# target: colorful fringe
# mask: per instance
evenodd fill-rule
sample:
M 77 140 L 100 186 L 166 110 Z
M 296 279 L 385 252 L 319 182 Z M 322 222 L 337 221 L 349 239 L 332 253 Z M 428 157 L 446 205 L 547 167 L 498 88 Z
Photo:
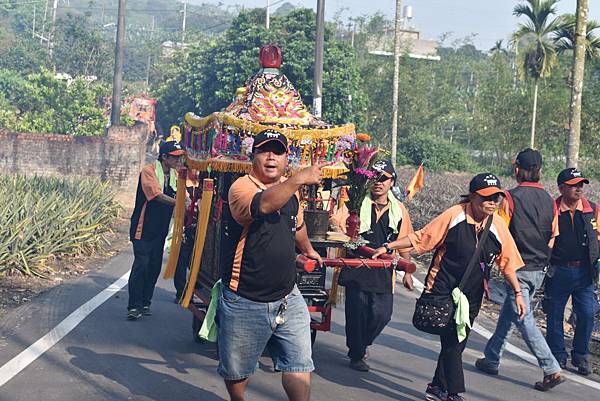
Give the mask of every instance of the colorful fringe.
M 165 279 L 173 278 L 176 269 L 183 237 L 183 230 L 185 209 L 186 187 L 186 174 L 179 174 L 177 178 L 177 183 L 176 202 L 174 214 L 173 230 L 168 261 L 163 277 Z
M 355 126 L 351 123 L 339 126 L 333 126 L 329 128 L 300 128 L 296 126 L 287 126 L 280 124 L 270 125 L 265 125 L 242 119 L 236 117 L 222 112 L 215 112 L 206 117 L 202 118 L 188 111 L 185 116 L 185 122 L 195 128 L 206 128 L 211 122 L 219 121 L 226 126 L 232 126 L 241 130 L 253 132 L 255 134 L 267 129 L 275 129 L 285 135 L 288 139 L 301 140 L 311 139 L 312 140 L 327 139 L 355 134 Z
M 200 271 L 201 265 L 202 255 L 205 243 L 213 196 L 214 188 L 214 180 L 208 178 L 203 180 L 203 190 L 198 212 L 198 217 L 197 228 L 195 236 L 195 242 L 191 262 L 191 266 L 186 288 L 184 295 L 180 303 L 184 308 L 188 308 L 190 302 L 195 288 L 197 277 Z

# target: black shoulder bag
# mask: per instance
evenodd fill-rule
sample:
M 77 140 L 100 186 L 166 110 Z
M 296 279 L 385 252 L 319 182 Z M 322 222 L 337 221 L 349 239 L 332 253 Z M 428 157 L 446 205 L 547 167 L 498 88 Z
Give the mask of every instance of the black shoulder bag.
M 455 307 L 451 293 L 440 295 L 434 295 L 424 291 L 419 298 L 416 303 L 412 321 L 414 326 L 419 330 L 427 333 L 439 335 L 445 332 L 452 324 L 455 311 Z M 476 248 L 473 254 L 458 286 L 462 291 L 473 269 L 478 263 L 482 245 L 486 241 L 493 218 L 493 216 L 489 216 L 486 223 L 484 230 L 479 240 Z

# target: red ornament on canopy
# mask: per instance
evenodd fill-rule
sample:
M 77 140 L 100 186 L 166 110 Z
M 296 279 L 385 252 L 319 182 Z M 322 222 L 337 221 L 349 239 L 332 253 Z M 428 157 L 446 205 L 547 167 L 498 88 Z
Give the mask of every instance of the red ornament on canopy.
M 266 68 L 280 68 L 282 61 L 282 53 L 280 48 L 274 45 L 269 44 L 261 47 L 259 56 L 260 62 L 261 67 Z

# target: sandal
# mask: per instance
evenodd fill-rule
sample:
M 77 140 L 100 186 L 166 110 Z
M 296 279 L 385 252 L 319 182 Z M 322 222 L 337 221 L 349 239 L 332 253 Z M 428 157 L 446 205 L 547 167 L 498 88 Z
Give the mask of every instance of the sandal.
M 534 388 L 539 391 L 545 392 L 564 382 L 566 379 L 559 374 L 550 375 L 544 376 L 543 381 L 537 382 L 535 383 Z

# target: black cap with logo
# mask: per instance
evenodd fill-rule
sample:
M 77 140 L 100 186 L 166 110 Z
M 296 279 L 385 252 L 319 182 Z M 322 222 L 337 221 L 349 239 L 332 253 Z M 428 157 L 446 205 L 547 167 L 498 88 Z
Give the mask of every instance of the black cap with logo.
M 166 154 L 174 156 L 179 156 L 185 154 L 185 152 L 177 141 L 165 141 L 167 142 L 162 142 L 159 147 L 159 156 L 166 155 Z
M 383 159 L 385 160 L 378 160 L 372 165 L 371 169 L 379 174 L 389 178 L 393 178 L 395 180 L 397 176 L 394 168 L 391 162 L 391 160 L 387 160 Z
M 580 170 L 576 168 L 569 168 L 562 170 L 559 174 L 557 178 L 557 185 L 565 184 L 570 185 L 575 185 L 581 182 L 586 183 L 584 184 L 589 184 L 589 179 L 585 178 Z
M 469 192 L 478 194 L 485 197 L 499 193 L 503 193 L 500 181 L 498 177 L 491 173 L 481 173 L 472 178 L 469 185 Z
M 537 168 L 538 169 L 542 167 L 542 157 L 540 152 L 531 148 L 527 148 L 519 152 L 514 161 L 514 164 L 523 169 L 529 171 Z
M 259 148 L 265 144 L 272 141 L 276 141 L 281 144 L 287 154 L 288 148 L 287 138 L 281 133 L 275 130 L 271 129 L 266 130 L 262 131 L 255 136 L 252 149 L 253 154 L 257 148 Z

